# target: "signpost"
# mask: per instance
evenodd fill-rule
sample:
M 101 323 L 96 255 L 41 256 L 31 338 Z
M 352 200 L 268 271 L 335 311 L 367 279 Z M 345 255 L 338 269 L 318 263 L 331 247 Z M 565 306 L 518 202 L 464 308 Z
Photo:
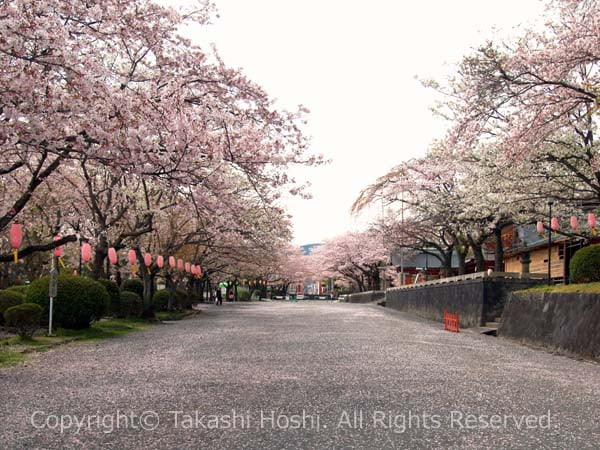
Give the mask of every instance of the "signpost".
M 57 294 L 58 275 L 58 271 L 56 265 L 56 258 L 54 255 L 51 259 L 50 279 L 49 284 L 49 322 L 48 335 L 51 336 L 52 334 L 53 310 L 53 301 Z

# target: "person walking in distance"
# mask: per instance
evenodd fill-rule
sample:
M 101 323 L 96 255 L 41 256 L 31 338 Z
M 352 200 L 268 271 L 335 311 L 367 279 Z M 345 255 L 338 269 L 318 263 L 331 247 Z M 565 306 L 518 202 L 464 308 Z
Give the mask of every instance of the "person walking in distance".
M 216 290 L 216 304 L 218 305 L 222 305 L 222 300 L 223 302 L 221 290 L 220 288 Z

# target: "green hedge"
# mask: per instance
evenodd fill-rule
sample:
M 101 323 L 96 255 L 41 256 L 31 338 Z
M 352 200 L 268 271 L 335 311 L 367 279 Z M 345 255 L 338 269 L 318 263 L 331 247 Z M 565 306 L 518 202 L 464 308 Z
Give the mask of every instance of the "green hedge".
M 133 292 L 140 296 L 140 298 L 143 298 L 143 282 L 139 279 L 134 278 L 130 279 L 124 280 L 121 286 L 121 291 L 126 291 Z
M 28 338 L 32 337 L 35 331 L 39 328 L 43 310 L 38 304 L 30 303 L 25 303 L 8 308 L 4 313 L 7 327 L 15 329 L 21 338 Z
M 22 304 L 25 300 L 25 296 L 17 291 L 8 289 L 0 291 L 0 323 L 3 323 L 3 317 L 6 310 L 17 305 Z
M 29 285 L 15 285 L 7 288 L 6 290 L 17 292 L 23 295 L 25 295 L 28 289 Z
M 89 327 L 92 322 L 100 319 L 107 311 L 111 299 L 103 285 L 89 278 L 81 276 L 74 276 L 67 274 L 61 274 L 58 278 L 58 294 L 54 301 L 53 320 L 57 327 L 73 329 L 81 329 Z M 49 277 L 44 277 L 31 283 L 25 299 L 29 303 L 35 303 L 43 307 L 43 318 L 48 317 L 49 303 L 48 291 Z
M 168 289 L 162 289 L 157 291 L 156 291 L 153 297 L 153 304 L 156 311 L 167 311 L 168 309 L 169 292 Z M 175 295 L 175 302 L 177 298 Z
M 121 291 L 121 306 L 120 311 L 118 317 L 124 318 L 129 317 L 139 317 L 142 315 L 143 307 L 143 302 L 141 296 L 131 291 Z
M 178 309 L 182 310 L 186 309 L 190 306 L 192 301 L 188 296 L 187 291 L 183 289 L 177 289 L 176 292 L 176 303 L 175 307 Z
M 110 298 L 110 304 L 108 308 L 108 313 L 114 316 L 118 315 L 121 308 L 121 292 L 117 284 L 111 280 L 103 279 L 99 279 L 98 282 L 104 286 L 108 293 Z
M 575 283 L 586 283 L 600 281 L 600 244 L 596 244 L 578 250 L 573 256 L 570 262 L 570 282 Z
M 251 296 L 249 291 L 244 289 L 238 289 L 238 301 L 248 302 L 251 301 Z

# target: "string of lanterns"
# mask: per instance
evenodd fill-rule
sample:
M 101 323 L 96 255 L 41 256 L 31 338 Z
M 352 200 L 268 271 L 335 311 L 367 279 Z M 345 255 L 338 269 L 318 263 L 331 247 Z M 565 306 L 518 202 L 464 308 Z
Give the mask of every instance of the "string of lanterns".
M 588 226 L 589 226 L 594 236 L 598 233 L 596 229 L 596 217 L 594 213 L 589 213 L 587 217 Z M 569 223 L 572 230 L 577 232 L 579 225 L 577 216 L 571 216 Z M 557 217 L 552 217 L 550 223 L 550 227 L 552 231 L 557 231 L 559 227 L 559 221 Z M 544 224 L 540 219 L 537 223 L 537 230 L 539 234 L 544 234 Z
M 189 262 L 184 262 L 181 258 L 176 260 L 174 256 L 169 256 L 168 261 L 170 269 L 177 268 L 180 272 L 184 271 L 196 277 L 202 276 L 202 270 L 200 265 L 193 264 Z M 23 232 L 21 224 L 15 222 L 11 226 L 9 233 L 9 238 L 14 257 L 14 262 L 19 263 L 18 251 L 23 241 Z M 91 262 L 92 254 L 92 249 L 90 243 L 86 241 L 81 244 L 81 259 L 83 263 L 88 264 Z M 128 261 L 134 274 L 137 270 L 136 266 L 137 258 L 135 250 L 131 249 L 127 252 Z M 111 265 L 117 265 L 118 261 L 118 254 L 114 247 L 108 248 L 108 260 Z M 150 268 L 154 259 L 151 253 L 145 252 L 143 261 L 150 275 Z M 63 250 L 63 245 L 54 248 L 53 253 L 59 260 L 62 266 L 65 267 L 62 260 Z M 164 266 L 164 257 L 161 255 L 156 255 L 156 266 L 161 270 Z M 61 236 L 53 236 L 53 241 L 59 241 Z

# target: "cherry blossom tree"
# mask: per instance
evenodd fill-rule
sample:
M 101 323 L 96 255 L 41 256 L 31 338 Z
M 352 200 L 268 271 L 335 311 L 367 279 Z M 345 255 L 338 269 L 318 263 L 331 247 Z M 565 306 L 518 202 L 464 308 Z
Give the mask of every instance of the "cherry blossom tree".
M 5 94 L 0 109 L 0 167 L 2 204 L 8 206 L 0 214 L 0 232 L 25 209 L 38 189 L 50 180 L 60 181 L 65 176 L 83 199 L 92 216 L 82 214 L 77 229 L 83 222 L 97 240 L 95 268 L 100 268 L 105 257 L 109 235 L 116 233 L 112 245 L 121 245 L 125 238 L 134 238 L 152 230 L 155 213 L 147 201 L 141 219 L 130 202 L 131 194 L 116 192 L 139 183 L 141 192 L 160 185 L 177 192 L 199 186 L 222 199 L 231 198 L 222 192 L 233 192 L 240 179 L 267 205 L 271 205 L 281 188 L 300 195 L 304 189 L 286 175 L 290 164 L 318 164 L 322 158 L 307 154 L 307 142 L 301 131 L 304 109 L 294 113 L 276 110 L 267 94 L 237 71 L 227 68 L 216 54 L 211 58 L 199 48 L 177 34 L 180 26 L 191 21 L 204 25 L 211 14 L 210 5 L 202 5 L 195 11 L 182 14 L 145 0 L 93 2 L 82 2 L 14 0 L 2 3 L 0 53 L 1 63 L 7 68 L 0 80 L 0 87 Z M 62 241 L 22 250 L 22 254 L 47 249 L 77 238 L 70 234 Z M 124 236 L 118 235 L 123 219 L 131 223 L 131 216 L 136 219 Z
M 504 160 L 511 164 L 533 164 L 544 171 L 538 175 L 554 178 L 568 187 L 568 191 L 558 191 L 559 199 L 576 203 L 597 202 L 600 197 L 600 171 L 598 147 L 593 135 L 598 125 L 599 83 L 599 58 L 598 29 L 600 22 L 600 8 L 597 1 L 556 0 L 550 3 L 546 25 L 540 30 L 527 30 L 514 42 L 488 43 L 464 59 L 457 75 L 450 82 L 441 109 L 453 122 L 449 138 L 451 144 L 461 151 L 470 152 L 482 142 L 491 142 Z
M 356 286 L 359 291 L 376 290 L 380 289 L 380 273 L 381 267 L 389 258 L 389 249 L 384 245 L 381 235 L 376 235 L 372 232 L 365 231 L 363 232 L 350 232 L 326 241 L 319 247 L 313 250 L 312 257 L 316 266 L 320 268 L 320 273 L 327 276 L 333 276 L 337 278 L 344 278 Z
M 0 61 L 5 69 L 0 77 L 3 96 L 0 106 L 0 232 L 6 229 L 14 219 L 28 222 L 28 235 L 46 243 L 33 242 L 19 253 L 24 256 L 86 237 L 94 247 L 92 276 L 104 277 L 108 248 L 135 249 L 140 269 L 137 273 L 144 281 L 144 311 L 150 307 L 155 277 L 161 272 L 154 262 L 146 268 L 144 253 L 182 256 L 207 265 L 200 283 L 210 284 L 211 274 L 237 279 L 247 273 L 265 277 L 263 263 L 274 274 L 281 250 L 291 238 L 289 221 L 277 201 L 282 192 L 306 196 L 303 186 L 287 175 L 291 165 L 318 165 L 323 159 L 308 152 L 308 142 L 302 131 L 306 111 L 302 106 L 295 112 L 277 110 L 266 92 L 236 70 L 228 68 L 215 51 L 207 52 L 178 34 L 183 24 L 205 25 L 213 12 L 209 3 L 181 13 L 146 0 L 116 1 L 13 0 L 0 3 Z M 186 277 L 189 289 L 198 287 L 199 278 Z M 67 259 L 78 260 L 78 249 L 67 249 Z M 173 289 L 173 274 L 166 271 L 167 284 Z M 10 260 L 9 251 L 0 260 Z M 54 224 L 54 216 L 63 218 Z

